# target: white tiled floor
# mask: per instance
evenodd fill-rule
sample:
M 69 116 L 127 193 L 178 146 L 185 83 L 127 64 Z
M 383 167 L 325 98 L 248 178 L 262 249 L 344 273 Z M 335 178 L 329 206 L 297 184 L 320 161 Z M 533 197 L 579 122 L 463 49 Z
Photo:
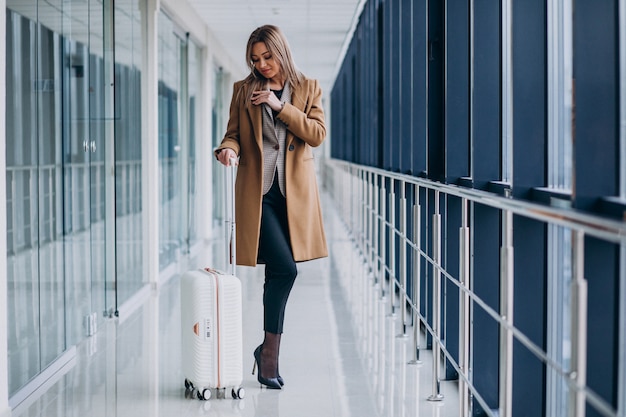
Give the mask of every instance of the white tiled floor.
M 262 389 L 250 373 L 253 362 L 252 351 L 262 339 L 262 268 L 238 268 L 237 274 L 242 279 L 244 308 L 244 375 L 245 399 L 239 400 L 214 398 L 208 401 L 186 398 L 181 371 L 179 279 L 175 277 L 153 292 L 137 310 L 121 320 L 112 320 L 79 346 L 77 356 L 62 376 L 43 394 L 28 399 L 14 410 L 13 417 L 98 416 L 108 417 L 207 416 L 303 417 L 314 416 L 368 417 L 427 416 L 444 417 L 458 415 L 457 382 L 442 382 L 443 402 L 430 402 L 426 399 L 432 392 L 432 366 L 428 351 L 422 351 L 422 365 L 409 365 L 413 343 L 411 338 L 398 338 L 400 318 L 388 317 L 388 301 L 380 300 L 334 211 L 324 195 L 325 219 L 331 258 L 299 264 L 299 275 L 289 301 L 281 348 L 280 369 L 287 385 L 280 391 Z M 213 259 L 209 252 L 196 259 Z

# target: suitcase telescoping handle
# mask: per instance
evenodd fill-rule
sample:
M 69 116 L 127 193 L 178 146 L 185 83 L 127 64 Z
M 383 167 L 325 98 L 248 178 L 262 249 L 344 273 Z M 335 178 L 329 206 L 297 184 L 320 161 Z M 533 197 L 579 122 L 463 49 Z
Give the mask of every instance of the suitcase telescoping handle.
M 227 222 L 229 225 L 229 246 L 228 254 L 230 266 L 230 271 L 231 275 L 235 276 L 236 262 L 236 232 L 235 209 L 235 189 L 237 158 L 230 158 L 229 162 L 227 180 L 227 193 L 230 197 L 229 211 L 228 215 L 229 217 Z

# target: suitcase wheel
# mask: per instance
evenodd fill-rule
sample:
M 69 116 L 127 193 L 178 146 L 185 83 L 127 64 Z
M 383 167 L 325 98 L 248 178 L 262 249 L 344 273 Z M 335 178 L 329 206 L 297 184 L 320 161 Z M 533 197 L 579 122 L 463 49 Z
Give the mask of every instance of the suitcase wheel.
M 233 399 L 243 399 L 245 396 L 245 389 L 242 387 L 238 387 L 240 388 L 233 388 L 231 394 Z
M 199 390 L 197 391 L 197 395 L 198 399 L 203 400 L 209 400 L 211 397 L 211 393 L 210 389 L 206 388 L 201 391 Z
M 187 379 L 185 379 L 184 384 L 186 389 L 189 390 L 193 390 L 194 388 L 194 386 L 192 382 Z

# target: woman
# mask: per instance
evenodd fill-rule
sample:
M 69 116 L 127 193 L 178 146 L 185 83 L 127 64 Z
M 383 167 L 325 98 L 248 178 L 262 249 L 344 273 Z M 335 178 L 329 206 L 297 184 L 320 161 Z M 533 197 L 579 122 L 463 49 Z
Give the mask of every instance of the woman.
M 326 134 L 320 88 L 317 81 L 307 78 L 295 68 L 288 44 L 280 29 L 267 24 L 253 31 L 247 43 L 246 56 L 251 73 L 245 79 L 234 84 L 229 120 L 225 137 L 214 153 L 223 165 L 229 165 L 232 158 L 240 158 L 235 188 L 237 233 L 237 264 L 254 266 L 258 263 L 265 263 L 265 277 L 263 298 L 264 314 L 264 341 L 254 352 L 255 366 L 259 368 L 257 378 L 260 383 L 270 388 L 280 389 L 284 382 L 279 373 L 278 360 L 286 303 L 297 274 L 296 262 L 328 256 L 324 232 L 312 150 L 323 142 Z

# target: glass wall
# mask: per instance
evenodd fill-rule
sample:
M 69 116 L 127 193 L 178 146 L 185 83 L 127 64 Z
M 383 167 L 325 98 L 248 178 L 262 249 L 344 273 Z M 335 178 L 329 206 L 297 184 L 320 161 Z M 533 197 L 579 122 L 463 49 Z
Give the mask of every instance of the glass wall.
M 9 395 L 14 396 L 68 349 L 96 331 L 99 324 L 146 284 L 143 270 L 142 145 L 142 68 L 144 55 L 146 0 L 86 0 L 79 2 L 32 0 L 7 0 L 6 61 L 6 123 L 7 248 Z M 197 242 L 196 141 L 200 132 L 203 51 L 172 23 L 164 13 L 159 16 L 159 92 L 160 266 L 163 270 Z
M 159 261 L 161 270 L 174 262 L 184 253 L 188 253 L 191 244 L 197 241 L 196 220 L 196 142 L 199 130 L 200 117 L 198 111 L 201 100 L 201 49 L 182 32 L 169 18 L 165 13 L 160 13 L 159 20 L 159 171 L 160 208 Z
M 573 140 L 572 124 L 573 112 L 573 69 L 572 30 L 573 6 L 571 0 L 552 0 L 547 2 L 548 72 L 548 119 L 548 188 L 560 191 L 565 195 L 571 193 L 573 182 L 572 174 Z M 547 334 L 547 344 L 550 357 L 566 369 L 570 367 L 571 326 L 570 322 L 572 266 L 572 233 L 570 229 L 554 225 L 548 225 L 548 233 L 549 267 L 547 285 L 549 326 Z M 550 394 L 547 398 L 546 408 L 549 415 L 564 410 L 568 400 L 568 381 L 553 369 L 547 368 L 547 384 Z
M 106 274 L 104 237 L 106 228 L 104 213 L 106 204 L 104 165 L 105 98 L 103 45 L 104 39 L 104 9 L 102 1 L 92 0 L 79 4 L 64 2 L 9 0 L 7 4 L 6 67 L 7 71 L 6 128 L 8 271 L 8 315 L 9 395 L 14 394 L 56 359 L 69 347 L 85 337 L 102 318 L 107 302 L 104 292 L 104 278 Z
M 115 1 L 115 83 L 117 87 L 115 91 L 115 162 L 116 240 L 117 304 L 122 304 L 146 283 L 143 271 L 142 236 L 143 213 L 141 201 L 142 191 L 141 176 L 142 168 L 141 91 L 142 61 L 142 20 L 143 0 Z
M 162 269 L 177 259 L 183 246 L 182 217 L 182 203 L 181 176 L 182 162 L 180 129 L 181 83 L 181 53 L 185 43 L 182 38 L 174 32 L 174 23 L 162 12 L 159 16 L 159 82 L 158 86 L 159 106 L 159 192 L 160 211 L 159 232 L 159 264 Z
M 7 4 L 7 124 L 6 128 L 7 164 L 8 309 L 9 392 L 12 396 L 70 347 L 94 332 L 100 322 L 143 286 L 141 178 L 141 109 L 142 27 L 145 0 L 104 1 L 64 2 L 9 0 Z M 104 45 L 114 36 L 106 31 L 115 23 L 115 45 Z M 115 164 L 115 177 L 107 175 L 107 160 Z M 107 221 L 107 211 L 114 213 L 115 225 Z M 107 259 L 112 259 L 116 266 L 107 270 Z M 106 242 L 106 236 L 116 236 L 115 242 Z
M 189 144 L 188 149 L 188 162 L 187 164 L 188 170 L 189 206 L 188 223 L 188 240 L 190 246 L 198 241 L 197 224 L 198 207 L 197 190 L 198 167 L 196 157 L 196 145 L 198 140 L 201 140 L 201 124 L 202 117 L 200 113 L 201 106 L 202 64 L 202 51 L 195 43 L 190 41 L 188 45 L 188 127 Z
M 40 349 L 40 292 L 39 278 L 40 262 L 38 254 L 39 244 L 39 183 L 37 94 L 30 94 L 32 80 L 37 80 L 37 51 L 35 45 L 39 28 L 34 22 L 7 9 L 7 69 L 6 80 L 7 96 L 6 119 L 7 206 L 8 294 L 8 337 L 9 389 L 11 394 L 41 370 L 42 361 Z M 50 293 L 51 303 L 62 306 L 63 294 L 59 284 L 62 279 L 62 251 L 54 249 L 59 247 L 51 242 L 45 258 L 50 262 L 50 288 L 55 290 Z M 62 335 L 51 343 L 60 346 L 59 351 L 65 348 L 65 329 L 63 318 L 55 315 L 52 324 Z M 63 224 L 53 217 L 46 220 L 52 229 L 52 237 L 56 238 L 60 232 L 55 229 Z M 53 186 L 58 187 L 60 181 L 54 165 L 47 170 Z M 49 95 L 56 95 L 54 84 L 60 81 L 53 78 L 41 83 L 48 83 Z M 60 201 L 54 197 L 50 202 L 55 209 Z M 60 157 L 60 150 L 55 148 L 52 156 Z M 58 47 L 58 42 L 53 42 L 54 47 Z M 56 66 L 53 60 L 51 66 Z M 53 107 L 50 111 L 58 110 Z
M 223 120 L 224 105 L 223 98 L 226 94 L 225 86 L 227 82 L 228 77 L 221 68 L 216 66 L 213 73 L 213 83 L 211 105 L 212 128 L 211 137 L 212 149 L 216 148 L 221 142 L 225 131 Z M 225 195 L 225 170 L 218 164 L 212 164 L 213 192 L 214 196 Z M 217 221 L 221 221 L 225 219 L 225 208 L 222 199 L 217 198 L 213 198 L 213 218 Z

